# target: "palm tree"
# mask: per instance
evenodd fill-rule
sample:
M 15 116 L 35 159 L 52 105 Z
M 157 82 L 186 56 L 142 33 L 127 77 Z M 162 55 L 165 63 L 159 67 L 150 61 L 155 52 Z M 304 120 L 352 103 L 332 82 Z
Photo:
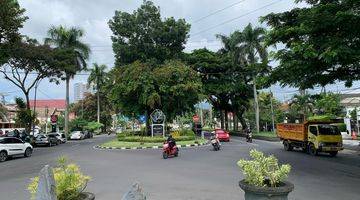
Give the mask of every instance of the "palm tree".
M 259 132 L 259 106 L 257 94 L 256 77 L 261 73 L 263 73 L 268 70 L 266 65 L 264 69 L 264 63 L 267 63 L 267 58 L 268 54 L 267 53 L 266 47 L 264 43 L 265 37 L 265 29 L 261 27 L 257 27 L 253 28 L 251 24 L 248 24 L 243 31 L 237 31 L 233 33 L 233 37 L 232 46 L 234 47 L 235 57 L 238 62 L 244 63 L 248 65 L 253 73 L 252 79 L 253 79 L 254 102 L 256 121 L 256 131 Z M 258 62 L 261 61 L 261 64 Z
M 66 84 L 66 99 L 65 122 L 65 134 L 68 134 L 69 128 L 69 87 L 70 79 L 74 77 L 76 73 L 85 69 L 86 69 L 86 61 L 89 57 L 90 49 L 88 45 L 80 41 L 80 38 L 84 36 L 84 32 L 80 29 L 75 27 L 68 29 L 62 26 L 57 27 L 53 26 L 48 30 L 48 36 L 45 40 L 45 44 L 48 44 L 56 47 L 57 48 L 71 51 L 74 55 L 73 60 L 74 58 L 74 64 L 64 69 Z
M 96 63 L 94 63 L 90 74 L 88 78 L 88 83 L 89 85 L 94 84 L 96 88 L 97 94 L 97 121 L 99 124 L 100 120 L 100 89 L 102 85 L 103 85 L 105 81 L 106 73 L 105 71 L 107 67 L 105 66 L 107 65 L 100 65 L 100 66 Z

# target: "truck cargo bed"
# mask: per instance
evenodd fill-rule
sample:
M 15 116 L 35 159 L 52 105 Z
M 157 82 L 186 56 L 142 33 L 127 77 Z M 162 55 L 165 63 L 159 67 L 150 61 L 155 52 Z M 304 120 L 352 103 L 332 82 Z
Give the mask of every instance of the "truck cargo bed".
M 304 124 L 286 123 L 279 123 L 281 124 L 277 124 L 277 134 L 280 139 L 285 140 L 306 141 L 307 141 L 307 128 L 308 124 Z

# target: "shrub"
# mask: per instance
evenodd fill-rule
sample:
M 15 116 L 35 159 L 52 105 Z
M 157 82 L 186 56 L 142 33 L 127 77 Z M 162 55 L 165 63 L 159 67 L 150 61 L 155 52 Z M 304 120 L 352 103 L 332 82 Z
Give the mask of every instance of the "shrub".
M 340 132 L 346 132 L 347 131 L 346 124 L 344 123 L 334 123 L 336 124 L 331 124 L 337 126 Z
M 308 118 L 308 121 L 314 122 L 318 121 L 325 122 L 331 122 L 334 118 L 334 116 L 328 115 L 314 115 L 316 116 L 312 116 Z
M 279 166 L 278 161 L 273 155 L 266 156 L 261 152 L 254 149 L 250 151 L 250 156 L 253 160 L 246 160 L 242 159 L 237 162 L 238 165 L 242 170 L 245 176 L 245 180 L 248 184 L 260 187 L 264 187 L 268 186 L 273 187 L 277 187 L 280 182 L 284 181 L 287 177 L 292 167 L 288 164 Z
M 192 130 L 188 129 L 181 129 L 179 132 L 181 137 L 182 136 L 194 136 L 195 138 L 195 134 Z
M 59 167 L 53 169 L 54 176 L 56 187 L 56 194 L 58 200 L 78 200 L 81 192 L 85 189 L 90 178 L 89 176 L 86 176 L 81 173 L 79 166 L 72 164 L 67 164 L 67 159 L 64 157 L 60 157 L 58 160 Z M 31 194 L 33 200 L 35 198 L 39 180 L 39 177 L 36 177 L 32 179 L 32 182 L 28 185 L 28 189 Z
M 118 141 L 127 142 L 133 142 L 150 143 L 161 143 L 165 141 L 167 139 L 164 137 L 160 136 L 150 137 L 132 136 L 128 136 L 118 135 Z M 177 141 L 186 141 L 195 140 L 195 136 L 181 136 L 177 138 L 174 139 Z
M 94 132 L 94 131 L 99 129 L 103 127 L 104 125 L 101 123 L 97 123 L 99 122 L 91 121 L 93 122 L 88 122 L 86 126 L 84 126 L 84 129 L 90 131 L 90 132 Z

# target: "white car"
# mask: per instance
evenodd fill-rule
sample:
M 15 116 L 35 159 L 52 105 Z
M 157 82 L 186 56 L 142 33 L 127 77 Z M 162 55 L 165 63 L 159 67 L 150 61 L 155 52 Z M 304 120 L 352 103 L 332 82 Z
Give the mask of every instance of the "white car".
M 53 135 L 62 143 L 66 143 L 67 140 L 65 134 L 63 133 L 50 133 L 47 135 Z
M 13 156 L 22 155 L 26 157 L 30 157 L 32 153 L 33 149 L 33 147 L 28 143 L 24 142 L 21 140 L 17 138 L 13 137 L 2 137 L 4 138 L 0 138 L 0 162 L 6 161 L 6 160 L 9 156 Z
M 84 139 L 85 136 L 82 131 L 75 131 L 71 133 L 70 139 L 73 140 L 80 140 Z

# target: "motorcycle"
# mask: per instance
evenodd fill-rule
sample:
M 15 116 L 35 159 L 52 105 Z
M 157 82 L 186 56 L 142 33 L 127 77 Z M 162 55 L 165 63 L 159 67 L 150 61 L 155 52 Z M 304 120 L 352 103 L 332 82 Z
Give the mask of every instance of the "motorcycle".
M 250 130 L 248 130 L 246 136 L 246 140 L 247 142 L 252 143 L 252 131 Z
M 210 139 L 210 143 L 212 144 L 214 151 L 216 151 L 220 150 L 220 144 L 219 140 L 215 137 L 213 137 Z
M 163 158 L 166 159 L 169 157 L 177 157 L 179 153 L 179 150 L 175 144 L 171 149 L 169 144 L 168 142 L 164 142 L 163 147 Z

